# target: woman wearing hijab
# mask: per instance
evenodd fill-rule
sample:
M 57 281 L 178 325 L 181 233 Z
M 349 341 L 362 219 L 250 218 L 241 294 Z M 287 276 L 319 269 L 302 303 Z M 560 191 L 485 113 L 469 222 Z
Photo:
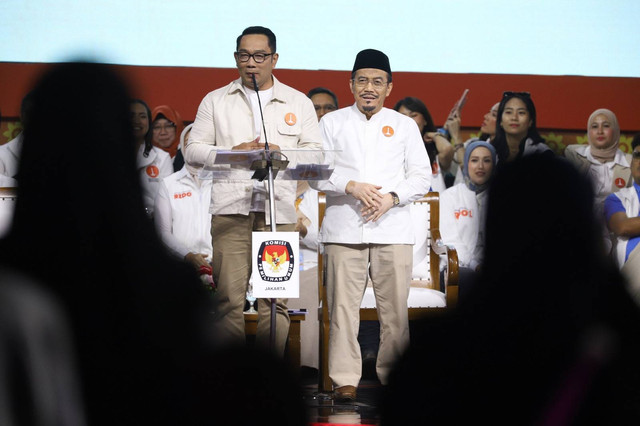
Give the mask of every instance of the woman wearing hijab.
M 152 139 L 153 145 L 163 150 L 169 154 L 173 163 L 173 171 L 179 171 L 184 164 L 184 160 L 180 145 L 180 137 L 185 127 L 179 112 L 167 105 L 161 105 L 154 108 L 152 112 Z
M 212 180 L 199 178 L 199 170 L 185 163 L 182 169 L 163 179 L 160 184 L 160 188 L 155 200 L 154 222 L 161 238 L 170 251 L 180 258 L 190 262 L 198 269 L 203 266 L 209 268 L 212 254 L 212 249 L 210 233 L 211 217 L 209 210 L 211 195 Z M 183 130 L 180 136 L 180 149 L 184 149 L 192 124 Z
M 496 153 L 494 148 L 490 143 L 483 141 L 474 141 L 469 144 L 465 152 L 464 163 L 464 182 L 448 189 L 441 194 L 440 203 L 440 229 L 444 243 L 455 247 L 457 251 L 460 270 L 460 300 L 464 300 L 464 295 L 473 284 L 476 273 L 480 270 L 483 258 L 484 242 L 484 220 L 487 196 L 487 189 L 491 180 L 496 162 Z
M 617 192 L 622 188 L 633 186 L 633 179 L 631 175 L 631 155 L 623 153 L 619 148 L 620 138 L 620 128 L 615 114 L 607 109 L 597 109 L 589 116 L 587 129 L 588 145 L 569 145 L 565 150 L 564 155 L 572 163 L 592 182 L 594 193 L 594 206 L 596 216 L 599 220 L 606 252 L 610 251 L 613 245 L 611 237 L 605 222 L 603 213 L 604 207 L 604 202 L 608 195 Z
M 590 178 L 594 186 L 596 211 L 601 211 L 604 200 L 608 195 L 615 192 L 624 187 L 630 187 L 633 183 L 631 176 L 631 155 L 623 153 L 619 148 L 620 138 L 620 128 L 616 116 L 611 110 L 601 108 L 594 111 L 589 117 L 587 127 L 588 145 L 569 145 L 564 152 L 565 157 Z
M 147 104 L 143 101 L 139 99 L 133 99 L 130 104 L 132 127 L 137 158 L 137 166 L 138 172 L 142 186 L 144 208 L 149 217 L 153 217 L 154 201 L 159 187 L 159 183 L 161 179 L 168 176 L 173 172 L 170 156 L 162 150 L 153 146 L 152 140 L 151 123 L 151 112 Z

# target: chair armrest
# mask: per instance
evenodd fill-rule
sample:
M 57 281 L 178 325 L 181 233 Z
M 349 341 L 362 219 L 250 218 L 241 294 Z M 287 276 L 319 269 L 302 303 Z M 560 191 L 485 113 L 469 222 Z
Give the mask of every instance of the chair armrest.
M 453 307 L 457 304 L 458 292 L 459 266 L 457 252 L 454 247 L 445 245 L 441 237 L 439 229 L 431 229 L 431 249 L 439 256 L 445 256 L 446 259 L 444 271 L 445 289 L 445 294 L 447 303 L 447 307 Z

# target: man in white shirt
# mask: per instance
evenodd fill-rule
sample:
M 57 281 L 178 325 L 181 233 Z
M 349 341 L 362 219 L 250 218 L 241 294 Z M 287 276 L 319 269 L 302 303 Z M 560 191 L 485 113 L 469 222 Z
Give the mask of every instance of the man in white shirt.
M 412 247 L 414 240 L 408 205 L 429 191 L 431 168 L 418 128 L 412 119 L 382 106 L 392 90 L 392 77 L 388 57 L 380 51 L 367 49 L 357 55 L 352 73 L 350 86 L 355 99 L 355 105 L 325 114 L 320 124 L 326 151 L 335 150 L 335 170 L 329 180 L 316 185 L 327 194 L 327 207 L 321 230 L 321 240 L 324 244 L 327 263 L 327 285 L 330 320 L 329 355 L 329 374 L 335 386 L 335 398 L 339 400 L 355 400 L 357 386 L 360 380 L 362 359 L 357 339 L 359 319 L 359 309 L 369 274 L 374 289 L 381 328 L 381 341 L 375 369 L 382 384 L 386 384 L 390 369 L 409 341 L 408 309 L 407 302 L 412 266 Z
M 311 101 L 302 93 L 279 82 L 272 73 L 278 59 L 275 34 L 265 27 L 248 27 L 238 38 L 234 55 L 240 78 L 206 95 L 200 104 L 185 153 L 186 162 L 195 167 L 203 167 L 211 158 L 211 154 L 217 150 L 245 150 L 264 149 L 266 139 L 271 150 L 299 148 L 320 149 L 322 145 L 315 112 Z M 249 180 L 213 180 L 210 209 L 212 216 L 211 228 L 213 251 L 213 278 L 217 285 L 216 323 L 218 335 L 223 341 L 240 344 L 245 341 L 243 308 L 248 281 L 251 273 L 251 231 L 270 231 L 269 218 L 265 211 L 268 207 L 267 183 Z M 294 203 L 296 196 L 296 181 L 276 180 L 275 185 L 277 231 L 293 231 L 297 218 Z M 275 349 L 277 353 L 283 354 L 288 334 L 289 323 L 286 300 L 277 299 Z M 260 299 L 258 303 L 258 321 L 256 343 L 266 345 L 270 341 L 270 301 Z M 254 77 L 258 87 L 259 98 L 253 83 Z M 260 104 L 264 118 L 264 128 L 261 119 Z

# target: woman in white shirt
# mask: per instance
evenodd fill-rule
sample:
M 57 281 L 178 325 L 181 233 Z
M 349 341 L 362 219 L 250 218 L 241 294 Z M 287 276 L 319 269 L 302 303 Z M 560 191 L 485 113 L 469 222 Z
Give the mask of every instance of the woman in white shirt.
M 203 266 L 209 268 L 212 254 L 212 248 L 210 232 L 211 222 L 211 215 L 209 211 L 212 183 L 212 179 L 200 179 L 198 170 L 185 163 L 182 169 L 163 179 L 160 183 L 158 192 L 155 199 L 155 205 L 154 222 L 162 240 L 172 253 L 194 265 L 198 269 Z M 180 149 L 184 149 L 192 124 L 184 129 L 180 136 Z
M 172 161 L 169 155 L 160 149 L 153 146 L 150 129 L 151 123 L 151 111 L 148 106 L 143 100 L 135 99 L 130 102 L 131 119 L 137 154 L 136 160 L 138 171 L 141 181 L 144 207 L 149 217 L 153 217 L 154 202 L 159 186 L 159 180 L 173 173 Z
M 484 252 L 484 221 L 486 209 L 487 189 L 494 173 L 496 161 L 496 151 L 490 143 L 483 141 L 472 141 L 467 147 L 465 152 L 463 173 L 465 178 L 464 183 L 457 184 L 443 192 L 440 198 L 440 228 L 444 244 L 454 246 L 458 252 L 460 300 L 463 300 L 465 295 L 472 286 L 481 267 Z
M 588 145 L 571 145 L 565 148 L 564 156 L 590 178 L 594 189 L 597 211 L 602 211 L 602 204 L 608 195 L 622 188 L 631 186 L 633 182 L 630 168 L 631 156 L 622 152 L 619 148 L 620 138 L 620 129 L 617 118 L 613 112 L 607 109 L 597 109 L 589 116 L 587 128 Z
M 603 213 L 605 200 L 607 196 L 633 184 L 631 173 L 631 155 L 623 153 L 619 148 L 620 138 L 620 128 L 616 116 L 611 110 L 601 108 L 594 111 L 588 119 L 587 127 L 588 145 L 571 144 L 565 149 L 564 156 L 589 178 L 593 186 L 594 194 L 594 209 L 600 225 L 606 252 L 610 251 L 613 244 L 610 234 L 605 222 Z

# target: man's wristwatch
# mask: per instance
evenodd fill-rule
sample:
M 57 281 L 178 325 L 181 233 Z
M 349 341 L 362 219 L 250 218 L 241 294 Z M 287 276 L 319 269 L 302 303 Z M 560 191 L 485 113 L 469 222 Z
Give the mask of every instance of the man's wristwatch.
M 391 194 L 393 201 L 393 205 L 396 206 L 400 204 L 400 200 L 398 194 L 394 192 L 389 192 L 389 194 Z

